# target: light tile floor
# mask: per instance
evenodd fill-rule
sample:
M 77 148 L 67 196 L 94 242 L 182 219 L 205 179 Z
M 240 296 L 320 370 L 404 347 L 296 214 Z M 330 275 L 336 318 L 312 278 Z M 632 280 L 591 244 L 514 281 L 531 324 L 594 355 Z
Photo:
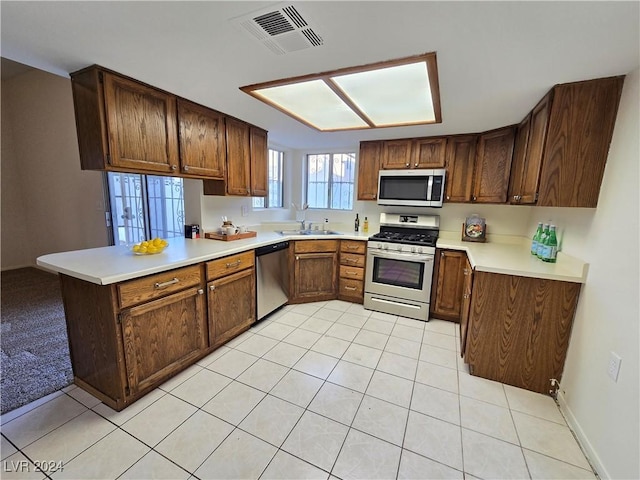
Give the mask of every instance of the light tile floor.
M 596 478 L 554 401 L 549 397 L 469 375 L 459 353 L 456 324 L 435 320 L 424 322 L 364 310 L 363 306 L 336 301 L 285 307 L 121 412 L 115 412 L 75 385 L 2 417 L 2 478 L 198 479 L 232 479 L 422 478 L 589 479 Z M 55 468 L 60 461 L 64 466 L 62 471 L 37 472 L 34 463 Z

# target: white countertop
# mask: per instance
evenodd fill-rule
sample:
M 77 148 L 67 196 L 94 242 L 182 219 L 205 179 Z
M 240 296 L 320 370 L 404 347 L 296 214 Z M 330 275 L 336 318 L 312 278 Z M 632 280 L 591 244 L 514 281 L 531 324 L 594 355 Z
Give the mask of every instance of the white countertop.
M 231 241 L 220 241 L 201 238 L 195 240 L 178 237 L 169 239 L 170 245 L 160 254 L 139 256 L 132 253 L 128 246 L 114 246 L 43 255 L 37 259 L 37 265 L 53 271 L 101 285 L 111 284 L 202 262 L 286 240 L 341 239 L 367 240 L 372 233 L 354 232 L 320 236 L 306 235 L 283 236 L 273 231 L 261 231 L 253 238 Z M 504 237 L 485 243 L 463 242 L 448 232 L 442 232 L 436 247 L 466 251 L 473 269 L 479 271 L 581 283 L 586 283 L 588 264 L 580 260 L 559 252 L 557 263 L 553 264 L 543 262 L 530 255 L 528 239 L 520 237 Z
M 286 240 L 333 239 L 348 239 L 365 240 L 372 234 L 356 233 L 317 236 L 307 235 L 283 236 L 274 232 L 258 232 L 256 237 L 242 240 L 224 241 L 205 239 L 188 239 L 177 237 L 168 239 L 169 245 L 162 253 L 153 255 L 134 255 L 128 246 L 112 246 L 43 255 L 37 259 L 37 265 L 50 270 L 101 285 L 111 284 L 202 262 Z
M 529 240 L 522 237 L 516 237 L 504 238 L 502 242 L 494 241 L 484 243 L 464 242 L 458 239 L 449 238 L 445 235 L 438 238 L 437 248 L 460 250 L 465 251 L 473 268 L 478 271 L 556 280 L 585 284 L 588 270 L 588 264 L 578 259 L 558 251 L 557 263 L 546 263 L 531 255 Z

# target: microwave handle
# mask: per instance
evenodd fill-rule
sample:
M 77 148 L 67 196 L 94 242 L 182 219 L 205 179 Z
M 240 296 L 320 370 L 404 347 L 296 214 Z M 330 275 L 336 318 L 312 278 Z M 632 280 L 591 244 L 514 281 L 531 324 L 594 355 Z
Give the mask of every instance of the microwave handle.
M 427 195 L 426 200 L 429 201 L 432 199 L 433 180 L 433 176 L 431 173 L 428 177 L 427 191 Z

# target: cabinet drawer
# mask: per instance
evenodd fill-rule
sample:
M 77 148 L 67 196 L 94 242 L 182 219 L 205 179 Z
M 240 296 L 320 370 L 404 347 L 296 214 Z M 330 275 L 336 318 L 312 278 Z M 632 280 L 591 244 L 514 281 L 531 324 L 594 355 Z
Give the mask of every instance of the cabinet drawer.
M 124 308 L 168 295 L 169 294 L 180 291 L 188 287 L 198 286 L 201 281 L 201 270 L 199 265 L 196 265 L 148 276 L 138 279 L 128 281 L 121 283 L 117 286 L 118 298 L 121 307 Z
M 306 240 L 304 241 L 296 241 L 294 245 L 294 249 L 295 253 L 323 252 L 336 252 L 338 249 L 338 240 Z
M 361 267 L 356 267 L 341 265 L 340 268 L 340 277 L 345 278 L 359 280 L 364 280 L 364 269 Z
M 215 260 L 206 263 L 207 280 L 213 280 L 254 266 L 255 262 L 254 251 L 250 251 L 244 252 Z
M 358 297 L 363 297 L 363 281 L 359 280 L 353 280 L 344 278 L 340 278 L 339 283 L 339 296 Z
M 358 254 L 365 254 L 366 248 L 366 242 L 362 241 L 343 240 L 341 243 L 341 249 L 340 247 L 341 252 L 351 253 Z
M 340 257 L 340 264 L 345 265 L 359 267 L 365 267 L 365 261 L 366 257 L 363 255 L 353 254 L 341 252 Z

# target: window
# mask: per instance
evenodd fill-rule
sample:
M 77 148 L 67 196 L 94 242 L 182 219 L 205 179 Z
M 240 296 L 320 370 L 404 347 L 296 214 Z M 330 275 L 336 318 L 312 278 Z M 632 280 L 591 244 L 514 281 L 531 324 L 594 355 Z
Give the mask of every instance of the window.
M 283 204 L 283 161 L 284 153 L 281 151 L 269 149 L 268 168 L 268 197 L 253 197 L 253 208 L 282 208 Z
M 321 208 L 326 209 L 349 210 L 353 208 L 355 170 L 355 153 L 337 153 L 333 154 L 307 154 L 307 202 L 310 208 Z
M 107 172 L 107 178 L 111 215 L 111 222 L 114 245 L 125 245 L 156 237 L 167 238 L 184 235 L 184 205 L 183 182 L 181 178 L 124 173 Z

